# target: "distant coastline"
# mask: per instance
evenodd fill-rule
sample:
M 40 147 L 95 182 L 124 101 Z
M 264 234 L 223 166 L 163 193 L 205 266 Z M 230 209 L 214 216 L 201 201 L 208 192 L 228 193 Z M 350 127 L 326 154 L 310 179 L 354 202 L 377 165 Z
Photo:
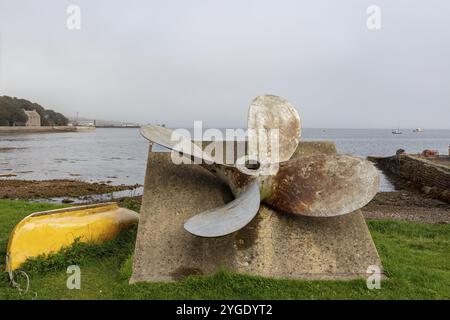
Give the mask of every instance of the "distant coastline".
M 95 127 L 68 126 L 45 126 L 37 127 L 15 126 L 17 127 L 0 126 L 0 134 L 8 134 L 15 133 L 13 134 L 30 133 L 47 133 L 70 132 L 77 132 L 90 131 L 95 130 Z
M 97 128 L 117 128 L 124 129 L 135 128 L 139 128 L 142 126 L 138 125 L 98 125 L 94 127 Z

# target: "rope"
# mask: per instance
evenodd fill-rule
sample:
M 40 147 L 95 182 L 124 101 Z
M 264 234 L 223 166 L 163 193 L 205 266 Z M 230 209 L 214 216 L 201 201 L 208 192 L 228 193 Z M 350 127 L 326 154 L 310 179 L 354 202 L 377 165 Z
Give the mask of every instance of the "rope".
M 14 273 L 10 267 L 9 260 L 9 256 L 7 253 L 6 258 L 6 262 L 7 270 L 11 284 L 13 287 L 17 289 L 20 295 L 25 294 L 28 292 L 30 283 L 30 279 L 27 273 L 21 270 L 20 270 L 15 273 L 23 275 L 26 279 L 26 288 L 22 289 L 21 285 L 17 282 L 15 281 L 14 277 Z

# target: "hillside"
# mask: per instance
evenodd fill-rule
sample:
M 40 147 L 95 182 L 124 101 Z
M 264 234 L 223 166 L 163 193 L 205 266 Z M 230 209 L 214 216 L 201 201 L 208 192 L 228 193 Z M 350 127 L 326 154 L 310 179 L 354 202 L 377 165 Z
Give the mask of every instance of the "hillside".
M 68 119 L 63 115 L 53 110 L 47 109 L 36 103 L 31 102 L 27 100 L 14 97 L 4 96 L 0 96 L 0 126 L 23 126 L 27 120 L 27 117 L 24 110 L 34 110 L 41 116 L 41 126 L 64 126 L 68 124 Z

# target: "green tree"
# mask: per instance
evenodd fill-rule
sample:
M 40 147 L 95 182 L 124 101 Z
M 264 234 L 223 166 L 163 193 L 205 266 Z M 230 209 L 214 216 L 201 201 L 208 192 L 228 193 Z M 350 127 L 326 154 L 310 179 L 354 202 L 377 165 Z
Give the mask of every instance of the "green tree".
M 45 114 L 46 119 L 50 125 L 62 126 L 66 126 L 68 124 L 68 120 L 65 116 L 60 113 L 56 112 L 53 110 L 47 110 L 46 109 Z
M 24 125 L 28 118 L 23 109 L 18 108 L 14 105 L 14 101 L 8 97 L 0 97 L 0 125 L 5 126 Z
M 41 116 L 41 126 L 51 126 L 55 125 L 60 126 L 68 125 L 68 119 L 62 114 L 52 110 L 48 110 L 36 103 L 33 103 L 27 100 L 14 97 L 4 96 L 0 96 L 0 126 L 24 125 L 28 119 L 24 111 L 25 110 L 30 111 L 34 110 Z

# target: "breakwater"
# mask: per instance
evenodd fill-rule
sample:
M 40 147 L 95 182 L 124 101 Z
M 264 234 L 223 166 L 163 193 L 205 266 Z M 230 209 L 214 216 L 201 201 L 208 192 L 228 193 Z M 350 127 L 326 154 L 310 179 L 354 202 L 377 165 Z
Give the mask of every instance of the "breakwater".
M 371 157 L 370 159 L 378 164 L 382 169 L 387 170 L 396 175 L 411 182 L 415 186 L 419 187 L 423 192 L 448 203 L 450 203 L 450 156 L 442 156 L 424 157 L 420 155 L 416 155 L 401 153 L 394 156 L 388 157 Z

